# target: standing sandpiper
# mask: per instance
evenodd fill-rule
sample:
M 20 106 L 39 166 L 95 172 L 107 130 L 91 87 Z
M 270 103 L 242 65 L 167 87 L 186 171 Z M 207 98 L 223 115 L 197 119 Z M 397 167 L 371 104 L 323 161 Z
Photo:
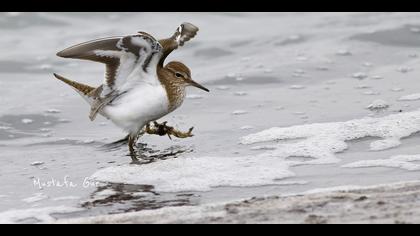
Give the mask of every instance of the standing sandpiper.
M 73 46 L 56 54 L 61 57 L 88 60 L 104 63 L 107 67 L 103 84 L 96 88 L 67 79 L 55 73 L 56 78 L 71 86 L 91 105 L 90 118 L 93 122 L 98 113 L 108 119 L 128 133 L 128 143 L 130 154 L 135 162 L 137 159 L 134 147 L 139 136 L 145 133 L 152 134 L 174 136 L 180 138 L 192 137 L 192 128 L 187 132 L 181 132 L 169 126 L 164 121 L 161 125 L 155 121 L 178 108 L 183 102 L 186 93 L 185 88 L 189 86 L 194 86 L 208 92 L 210 91 L 192 79 L 190 68 L 178 61 L 172 61 L 164 66 L 164 62 L 168 55 L 196 35 L 198 28 L 190 23 L 184 23 L 179 26 L 174 34 L 169 38 L 157 41 L 154 37 L 142 31 L 135 35 L 105 38 L 91 41 Z M 149 125 L 153 121 L 153 126 Z

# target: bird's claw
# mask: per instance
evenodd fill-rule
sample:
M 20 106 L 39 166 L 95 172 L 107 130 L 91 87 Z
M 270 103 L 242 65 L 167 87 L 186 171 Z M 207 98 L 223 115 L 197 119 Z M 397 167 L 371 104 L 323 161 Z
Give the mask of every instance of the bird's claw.
M 172 136 L 179 138 L 184 138 L 193 137 L 192 130 L 193 132 L 194 127 L 191 127 L 188 132 L 183 132 L 175 129 L 174 127 L 168 126 L 166 121 L 161 124 L 157 123 L 159 122 L 154 121 L 153 123 L 154 127 L 151 127 L 150 123 L 146 125 L 146 133 L 153 135 L 157 135 L 162 136 L 168 135 L 169 138 L 172 139 L 171 135 Z

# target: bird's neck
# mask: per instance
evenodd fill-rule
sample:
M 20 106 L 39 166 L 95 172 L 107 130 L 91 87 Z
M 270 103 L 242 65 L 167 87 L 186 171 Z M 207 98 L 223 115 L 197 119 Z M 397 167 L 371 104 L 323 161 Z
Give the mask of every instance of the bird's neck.
M 172 111 L 179 107 L 183 102 L 186 94 L 185 87 L 173 81 L 170 76 L 170 72 L 169 72 L 163 68 L 158 66 L 157 71 L 157 75 L 160 82 L 165 89 L 169 102 L 169 111 Z

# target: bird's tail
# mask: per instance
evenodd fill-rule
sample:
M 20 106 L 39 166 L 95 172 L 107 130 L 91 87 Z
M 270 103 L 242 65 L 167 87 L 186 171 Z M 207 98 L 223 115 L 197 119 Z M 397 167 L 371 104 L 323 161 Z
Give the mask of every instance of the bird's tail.
M 90 104 L 92 104 L 93 99 L 90 95 L 93 90 L 95 90 L 95 88 L 87 85 L 70 80 L 62 76 L 55 73 L 54 72 L 54 77 L 70 86 L 77 92 Z

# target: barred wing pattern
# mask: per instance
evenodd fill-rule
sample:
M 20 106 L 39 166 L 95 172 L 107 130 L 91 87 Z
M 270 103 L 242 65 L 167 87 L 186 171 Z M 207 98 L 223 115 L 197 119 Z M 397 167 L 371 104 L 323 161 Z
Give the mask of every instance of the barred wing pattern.
M 59 57 L 87 60 L 103 63 L 106 65 L 105 78 L 103 85 L 109 92 L 117 90 L 126 82 L 127 78 L 136 67 L 140 65 L 146 73 L 150 62 L 154 55 L 161 52 L 162 47 L 157 40 L 145 33 L 141 34 L 122 37 L 115 37 L 99 39 L 76 45 L 57 53 Z

